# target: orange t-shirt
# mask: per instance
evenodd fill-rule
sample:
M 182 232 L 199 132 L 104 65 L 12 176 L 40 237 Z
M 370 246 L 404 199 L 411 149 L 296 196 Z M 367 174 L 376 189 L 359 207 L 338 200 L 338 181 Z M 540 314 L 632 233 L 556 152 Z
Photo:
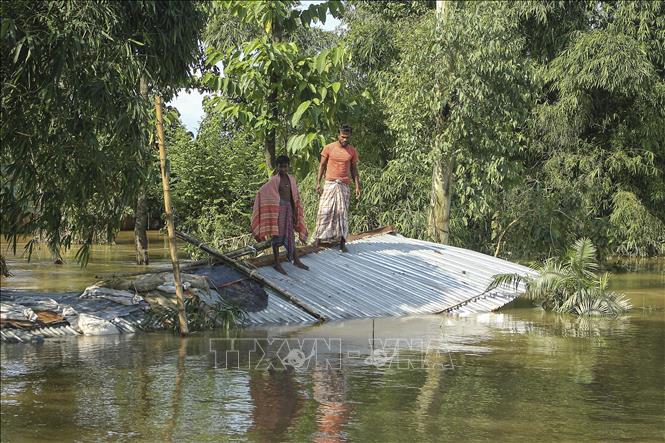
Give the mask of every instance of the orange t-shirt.
M 321 153 L 322 158 L 326 158 L 328 159 L 326 171 L 326 180 L 340 180 L 347 184 L 350 182 L 350 165 L 358 163 L 358 154 L 354 147 L 350 144 L 343 148 L 339 142 L 334 142 L 325 146 Z

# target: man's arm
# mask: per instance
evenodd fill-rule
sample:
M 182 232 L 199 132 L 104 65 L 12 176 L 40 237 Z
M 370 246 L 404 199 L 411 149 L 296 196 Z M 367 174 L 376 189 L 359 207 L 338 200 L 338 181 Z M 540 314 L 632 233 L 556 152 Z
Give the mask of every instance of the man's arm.
M 355 190 L 356 198 L 360 198 L 361 192 L 361 188 L 359 174 L 357 168 L 357 162 L 353 162 L 352 164 L 351 162 L 350 172 L 355 185 Z
M 316 190 L 318 194 L 321 194 L 321 187 L 320 183 L 325 173 L 327 167 L 328 157 L 326 156 L 322 156 L 321 159 L 318 171 L 317 176 Z

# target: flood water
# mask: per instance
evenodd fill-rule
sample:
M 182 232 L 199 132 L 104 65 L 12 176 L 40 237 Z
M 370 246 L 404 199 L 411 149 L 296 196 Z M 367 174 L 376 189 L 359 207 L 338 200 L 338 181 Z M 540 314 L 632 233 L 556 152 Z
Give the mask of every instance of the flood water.
M 584 319 L 547 313 L 523 304 L 497 313 L 461 317 L 433 316 L 333 322 L 315 326 L 278 327 L 195 334 L 185 340 L 166 333 L 49 339 L 39 344 L 3 344 L 1 351 L 0 415 L 2 441 L 324 441 L 552 441 L 608 440 L 665 441 L 665 265 L 657 260 L 637 272 L 616 273 L 613 286 L 629 295 L 636 308 L 623 319 Z M 90 274 L 75 281 L 55 275 L 51 265 L 44 265 L 43 275 L 12 267 L 18 278 L 3 285 L 46 290 L 79 289 L 91 282 Z M 123 262 L 129 269 L 133 252 L 130 242 L 129 250 L 118 254 L 110 272 Z M 50 284 L 40 281 L 50 275 Z
M 17 242 L 16 256 L 9 251 L 3 237 L 0 251 L 5 258 L 13 277 L 3 281 L 2 287 L 7 287 L 47 292 L 58 292 L 79 291 L 99 280 L 96 276 L 118 273 L 129 273 L 140 272 L 157 267 L 169 266 L 170 262 L 167 237 L 156 231 L 148 231 L 150 266 L 137 266 L 135 262 L 135 253 L 134 236 L 132 231 L 121 231 L 117 236 L 115 244 L 99 244 L 93 245 L 90 259 L 88 265 L 83 269 L 75 261 L 77 246 L 75 245 L 69 250 L 63 253 L 64 263 L 60 265 L 54 264 L 50 253 L 42 244 L 35 248 L 29 263 L 23 253 L 26 242 Z M 181 252 L 180 257 L 185 258 L 185 254 Z

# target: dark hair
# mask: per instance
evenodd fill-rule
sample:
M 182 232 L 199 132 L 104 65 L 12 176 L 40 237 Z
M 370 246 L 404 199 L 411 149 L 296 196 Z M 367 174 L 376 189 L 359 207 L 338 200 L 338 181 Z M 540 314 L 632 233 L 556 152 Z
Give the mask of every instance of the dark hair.
M 276 158 L 276 165 L 279 165 L 277 166 L 284 164 L 289 165 L 290 161 L 288 156 L 284 155 L 281 155 Z
M 339 128 L 339 132 L 345 134 L 351 134 L 352 132 L 352 127 L 348 124 L 342 124 Z

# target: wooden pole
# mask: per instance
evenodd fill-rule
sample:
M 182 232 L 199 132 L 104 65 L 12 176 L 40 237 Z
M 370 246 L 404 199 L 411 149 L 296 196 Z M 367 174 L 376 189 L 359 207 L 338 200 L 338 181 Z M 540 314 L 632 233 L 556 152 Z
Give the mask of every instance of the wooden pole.
M 170 173 L 167 164 L 167 156 L 162 118 L 162 112 L 161 97 L 156 94 L 155 101 L 157 136 L 158 141 L 165 210 L 169 247 L 171 258 L 177 299 L 180 334 L 185 335 L 189 334 L 185 310 L 183 289 L 180 277 L 180 269 L 177 254 L 177 250 L 173 212 L 170 190 L 169 177 Z
M 187 234 L 176 231 L 176 235 L 181 239 L 191 244 L 196 246 L 241 273 L 249 277 L 263 285 L 272 289 L 276 294 L 297 306 L 320 321 L 326 321 L 327 318 L 289 292 L 277 286 L 273 283 L 265 278 L 257 272 L 230 258 L 218 251 L 206 245 L 199 240 Z
M 148 245 L 149 245 L 147 233 L 148 225 L 148 207 L 146 189 L 146 183 L 141 183 L 136 203 L 135 216 L 134 233 L 136 249 L 136 263 L 139 265 L 149 265 Z M 149 97 L 148 92 L 148 83 L 146 75 L 142 74 L 140 78 L 140 93 L 143 99 L 147 102 Z M 146 152 L 149 157 L 152 151 L 149 145 L 149 141 L 145 139 L 145 144 L 143 148 Z M 148 159 L 148 165 L 150 164 Z

